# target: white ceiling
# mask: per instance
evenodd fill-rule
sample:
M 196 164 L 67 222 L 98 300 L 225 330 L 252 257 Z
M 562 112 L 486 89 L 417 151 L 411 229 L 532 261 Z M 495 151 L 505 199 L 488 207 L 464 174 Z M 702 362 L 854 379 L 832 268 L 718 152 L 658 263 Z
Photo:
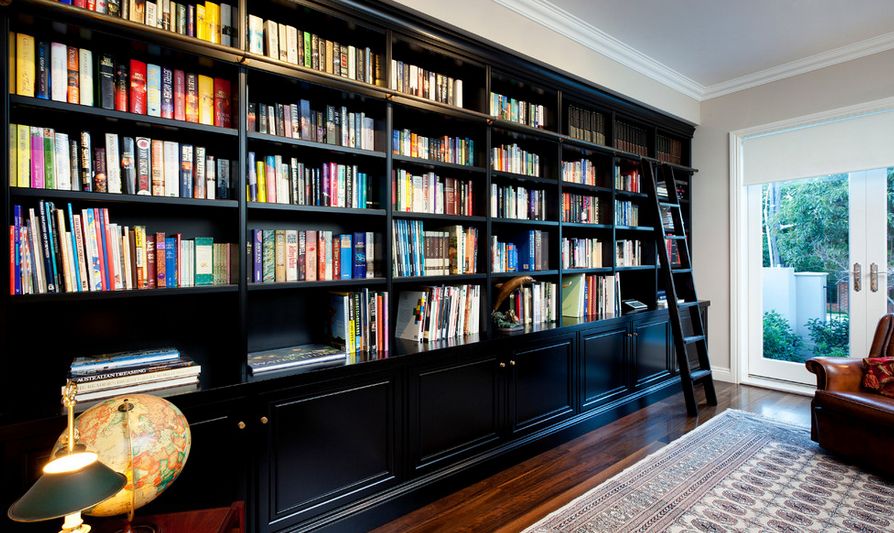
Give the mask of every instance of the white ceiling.
M 609 48 L 610 56 L 672 86 L 679 85 L 698 99 L 713 97 L 894 47 L 894 0 L 495 0 L 506 6 L 603 53 Z

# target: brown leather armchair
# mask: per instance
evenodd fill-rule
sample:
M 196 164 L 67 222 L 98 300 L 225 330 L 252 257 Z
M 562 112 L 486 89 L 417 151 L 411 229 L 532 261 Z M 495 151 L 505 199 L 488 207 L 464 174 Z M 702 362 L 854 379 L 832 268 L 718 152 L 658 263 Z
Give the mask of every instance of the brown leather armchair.
M 858 463 L 864 463 L 873 469 L 889 476 L 894 476 L 894 462 L 887 460 L 894 445 L 894 399 L 862 389 L 863 366 L 861 358 L 837 358 L 817 357 L 806 361 L 806 368 L 817 376 L 817 390 L 811 405 L 811 438 L 823 448 Z M 894 357 L 894 345 L 891 341 L 894 333 L 894 314 L 887 314 L 879 321 L 868 357 Z

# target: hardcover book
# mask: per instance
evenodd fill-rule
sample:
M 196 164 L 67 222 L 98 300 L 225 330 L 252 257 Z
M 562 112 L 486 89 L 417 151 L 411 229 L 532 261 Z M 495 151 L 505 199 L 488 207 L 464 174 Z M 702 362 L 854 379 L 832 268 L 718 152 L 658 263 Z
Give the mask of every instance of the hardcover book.
M 154 117 L 161 117 L 161 66 L 153 64 L 148 64 L 147 67 L 146 89 L 147 93 L 146 104 L 146 115 Z
M 146 63 L 131 58 L 129 71 L 130 79 L 130 92 L 129 101 L 130 107 L 129 112 L 137 114 L 146 114 L 147 110 L 147 67 Z
M 81 48 L 79 51 L 78 63 L 79 73 L 79 104 L 87 106 L 94 106 L 93 61 L 92 53 L 90 50 Z

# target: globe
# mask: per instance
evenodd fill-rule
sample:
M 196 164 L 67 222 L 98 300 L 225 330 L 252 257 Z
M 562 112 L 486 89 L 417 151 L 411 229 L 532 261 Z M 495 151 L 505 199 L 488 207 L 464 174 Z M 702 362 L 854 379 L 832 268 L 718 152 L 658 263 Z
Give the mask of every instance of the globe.
M 123 473 L 127 479 L 126 485 L 120 492 L 87 511 L 91 516 L 112 516 L 127 513 L 151 502 L 172 484 L 182 471 L 188 457 L 191 445 L 191 435 L 187 419 L 176 406 L 164 399 L 147 394 L 137 394 L 108 399 L 88 409 L 78 416 L 75 423 L 79 443 L 98 455 L 99 460 L 115 471 Z M 63 434 L 56 442 L 54 451 L 66 446 L 67 435 Z

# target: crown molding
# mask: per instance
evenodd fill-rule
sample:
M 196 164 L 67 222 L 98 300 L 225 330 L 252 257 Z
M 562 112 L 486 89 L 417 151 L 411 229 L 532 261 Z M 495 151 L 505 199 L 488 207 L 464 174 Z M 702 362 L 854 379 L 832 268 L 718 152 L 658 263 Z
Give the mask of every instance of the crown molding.
M 497 3 L 588 48 L 614 60 L 633 70 L 696 100 L 700 100 L 704 90 L 704 86 L 616 39 L 585 21 L 545 0 L 493 0 Z
M 519 14 L 633 70 L 698 101 L 704 101 L 842 63 L 888 50 L 894 49 L 894 32 L 888 33 L 725 81 L 706 86 L 678 72 L 609 35 L 591 24 L 545 0 L 492 0 L 498 4 Z

